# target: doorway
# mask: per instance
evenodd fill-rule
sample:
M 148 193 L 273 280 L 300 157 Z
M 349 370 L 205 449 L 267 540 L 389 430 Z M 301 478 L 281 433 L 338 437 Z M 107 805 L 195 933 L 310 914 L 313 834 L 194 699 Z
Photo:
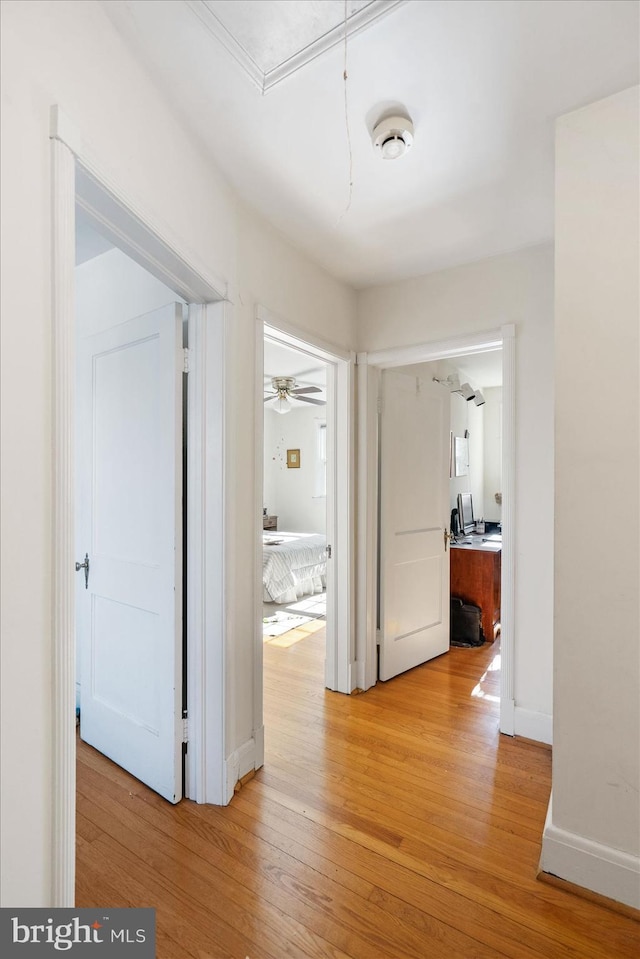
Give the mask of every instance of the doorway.
M 140 213 L 131 212 L 135 205 L 121 194 L 89 153 L 78 131 L 65 123 L 58 110 L 52 110 L 51 138 L 54 187 L 52 194 L 52 256 L 54 367 L 53 434 L 54 438 L 52 591 L 56 599 L 53 633 L 54 661 L 53 686 L 53 754 L 54 784 L 52 806 L 54 844 L 52 850 L 54 905 L 71 906 L 74 901 L 75 851 L 75 775 L 76 741 L 75 710 L 76 683 L 74 626 L 77 558 L 74 537 L 75 384 L 74 351 L 75 328 L 74 291 L 76 206 L 80 206 L 98 232 L 189 303 L 190 342 L 202 345 L 192 360 L 197 375 L 189 383 L 189 430 L 202 430 L 205 403 L 213 410 L 205 443 L 191 444 L 189 483 L 189 527 L 195 522 L 201 534 L 189 537 L 189 610 L 205 610 L 204 615 L 191 615 L 188 630 L 188 656 L 200 666 L 206 648 L 210 668 L 205 679 L 202 670 L 189 670 L 191 685 L 195 683 L 193 724 L 189 734 L 194 747 L 187 771 L 187 794 L 199 802 L 228 802 L 224 761 L 224 716 L 215 722 L 204 714 L 204 702 L 214 700 L 224 705 L 224 604 L 221 577 L 214 572 L 224 568 L 224 540 L 206 541 L 203 517 L 224 530 L 222 431 L 219 421 L 224 415 L 223 373 L 226 360 L 224 330 L 231 309 L 220 292 L 226 283 L 194 267 L 189 253 L 181 254 L 182 240 L 160 238 Z M 206 476 L 205 462 L 211 465 Z
M 265 647 L 287 650 L 315 634 L 321 635 L 325 631 L 327 600 L 327 571 L 329 544 L 327 538 L 327 365 L 320 360 L 266 337 L 264 341 L 264 421 L 262 628 Z M 324 676 L 318 676 L 318 683 L 324 686 Z
M 80 208 L 76 212 L 75 318 L 76 322 L 76 557 L 76 707 L 80 737 L 173 803 L 183 798 L 183 777 L 186 655 L 183 530 L 185 526 L 183 452 L 186 447 L 186 388 L 183 355 L 187 334 L 186 302 L 98 232 Z
M 380 587 L 378 679 L 387 680 L 448 651 L 453 647 L 476 647 L 485 643 L 494 653 L 490 667 L 494 688 L 500 661 L 499 649 L 502 534 L 502 357 L 500 349 L 384 371 L 381 376 L 380 447 Z M 466 510 L 458 524 L 460 501 Z
M 500 730 L 510 735 L 514 733 L 513 664 L 513 613 L 514 591 L 513 537 L 515 436 L 514 431 L 515 391 L 515 329 L 510 325 L 494 331 L 409 347 L 358 355 L 359 435 L 358 515 L 359 537 L 359 580 L 361 584 L 358 612 L 357 652 L 366 689 L 377 682 L 377 634 L 379 586 L 377 578 L 377 563 L 372 562 L 377 553 L 379 518 L 377 514 L 378 490 L 378 426 L 377 407 L 382 371 L 431 362 L 447 360 L 501 350 L 502 364 L 502 489 L 501 518 L 503 525 L 501 587 L 501 671 Z
M 317 496 L 317 506 L 324 500 L 326 532 L 326 571 L 316 570 L 326 581 L 326 632 L 324 686 L 334 691 L 349 693 L 355 688 L 353 625 L 352 502 L 349 479 L 353 474 L 352 411 L 353 355 L 305 333 L 260 306 L 257 312 L 256 339 L 256 516 L 260 517 L 260 527 L 256 532 L 256 610 L 263 611 L 263 521 L 265 504 L 268 517 L 273 515 L 265 498 L 265 445 L 264 406 L 275 401 L 264 398 L 274 393 L 271 372 L 265 365 L 265 343 L 284 361 L 286 353 L 301 366 L 299 372 L 312 371 L 310 386 L 319 388 L 321 393 L 300 394 L 312 399 L 322 398 L 323 405 L 305 404 L 325 414 L 316 417 L 311 436 L 313 470 L 309 477 L 314 485 L 324 479 L 324 497 Z M 263 623 L 258 624 L 255 686 L 256 713 L 262 716 Z M 300 481 L 299 467 L 290 457 L 303 454 L 298 445 L 290 447 L 280 445 L 277 465 L 289 474 L 287 478 Z M 313 371 L 323 371 L 321 380 Z M 319 461 L 324 446 L 324 464 Z M 267 394 L 265 394 L 265 375 L 267 375 Z

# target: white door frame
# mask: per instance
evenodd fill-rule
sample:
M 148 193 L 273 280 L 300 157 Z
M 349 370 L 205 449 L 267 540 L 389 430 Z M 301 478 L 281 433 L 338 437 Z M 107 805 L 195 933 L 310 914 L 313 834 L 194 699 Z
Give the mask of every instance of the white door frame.
M 74 124 L 54 105 L 50 125 L 52 176 L 53 481 L 52 567 L 53 696 L 52 725 L 53 792 L 52 797 L 52 906 L 73 907 L 75 896 L 75 544 L 74 540 L 75 368 L 75 206 L 77 201 L 103 233 L 136 261 L 191 304 L 189 330 L 195 349 L 189 387 L 188 565 L 189 569 L 187 656 L 189 673 L 189 758 L 186 781 L 187 795 L 199 802 L 227 803 L 224 763 L 225 665 L 225 619 L 223 582 L 226 542 L 224 534 L 225 414 L 224 396 L 225 330 L 231 315 L 226 283 L 193 258 L 182 239 L 161 226 L 107 173 Z M 216 536 L 205 536 L 208 528 L 216 529 Z
M 350 694 L 356 686 L 355 673 L 353 547 L 353 478 L 354 472 L 353 427 L 353 375 L 355 355 L 291 325 L 262 306 L 256 308 L 256 509 L 256 663 L 254 689 L 255 715 L 262 717 L 263 632 L 258 629 L 261 618 L 258 614 L 262 609 L 262 528 L 257 528 L 262 516 L 264 472 L 264 390 L 263 345 L 265 336 L 284 345 L 289 346 L 327 364 L 327 421 L 333 426 L 327 438 L 334 436 L 334 443 L 328 442 L 327 455 L 327 541 L 333 548 L 328 570 L 328 603 L 327 616 L 331 626 L 326 635 L 333 637 L 333 643 L 327 643 L 325 666 L 325 684 L 328 689 Z
M 502 439 L 502 515 L 503 519 L 501 593 L 501 676 L 500 731 L 514 736 L 515 705 L 514 700 L 514 662 L 515 528 L 515 325 L 504 325 L 500 329 L 412 346 L 357 354 L 358 382 L 358 566 L 357 575 L 358 599 L 356 649 L 359 683 L 362 689 L 369 689 L 377 680 L 376 628 L 378 595 L 377 570 L 378 518 L 378 384 L 381 370 L 502 349 L 503 434 Z

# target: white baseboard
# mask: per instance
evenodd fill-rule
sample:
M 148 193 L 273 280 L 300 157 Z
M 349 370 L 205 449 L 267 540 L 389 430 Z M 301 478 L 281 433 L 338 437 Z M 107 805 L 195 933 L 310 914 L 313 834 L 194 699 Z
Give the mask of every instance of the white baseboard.
M 504 696 L 501 688 L 500 711 L 500 732 L 510 736 L 515 735 L 515 703 L 513 699 Z
M 553 740 L 553 725 L 552 716 L 529 710 L 516 706 L 514 713 L 514 735 L 524 737 L 536 741 L 548 744 L 552 744 Z
M 237 782 L 245 775 L 263 764 L 263 755 L 258 759 L 258 745 L 253 737 L 231 754 L 225 763 L 226 779 L 226 803 L 230 802 Z
M 540 868 L 545 872 L 636 909 L 640 909 L 640 858 L 601 844 L 553 825 L 552 800 L 550 800 L 543 836 Z

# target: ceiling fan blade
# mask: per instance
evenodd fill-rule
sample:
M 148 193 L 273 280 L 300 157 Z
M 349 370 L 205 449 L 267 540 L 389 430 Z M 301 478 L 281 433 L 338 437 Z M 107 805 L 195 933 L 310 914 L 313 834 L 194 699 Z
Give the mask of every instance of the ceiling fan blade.
M 311 404 L 316 405 L 326 406 L 326 402 L 323 400 L 314 399 L 303 396 L 296 396 L 295 398 L 300 401 Z
M 321 388 L 314 386 L 307 387 L 302 387 L 294 388 L 289 391 L 291 395 L 296 395 L 311 393 L 322 392 Z
M 278 394 L 272 394 L 268 396 L 265 396 L 263 402 L 265 403 L 270 400 L 277 398 Z

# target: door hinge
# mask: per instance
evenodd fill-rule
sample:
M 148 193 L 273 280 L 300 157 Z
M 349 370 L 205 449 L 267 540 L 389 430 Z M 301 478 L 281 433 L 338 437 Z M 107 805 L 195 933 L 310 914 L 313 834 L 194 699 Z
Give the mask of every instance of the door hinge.
M 185 715 L 182 720 L 182 742 L 186 744 L 188 741 L 188 719 Z
M 332 549 L 331 545 L 326 545 L 326 550 L 327 558 L 330 559 L 332 558 Z
M 190 373 L 190 352 L 189 348 L 183 348 L 183 373 Z
M 382 414 L 383 410 L 383 402 L 382 395 L 383 394 L 379 393 L 377 399 L 377 410 L 378 414 Z

